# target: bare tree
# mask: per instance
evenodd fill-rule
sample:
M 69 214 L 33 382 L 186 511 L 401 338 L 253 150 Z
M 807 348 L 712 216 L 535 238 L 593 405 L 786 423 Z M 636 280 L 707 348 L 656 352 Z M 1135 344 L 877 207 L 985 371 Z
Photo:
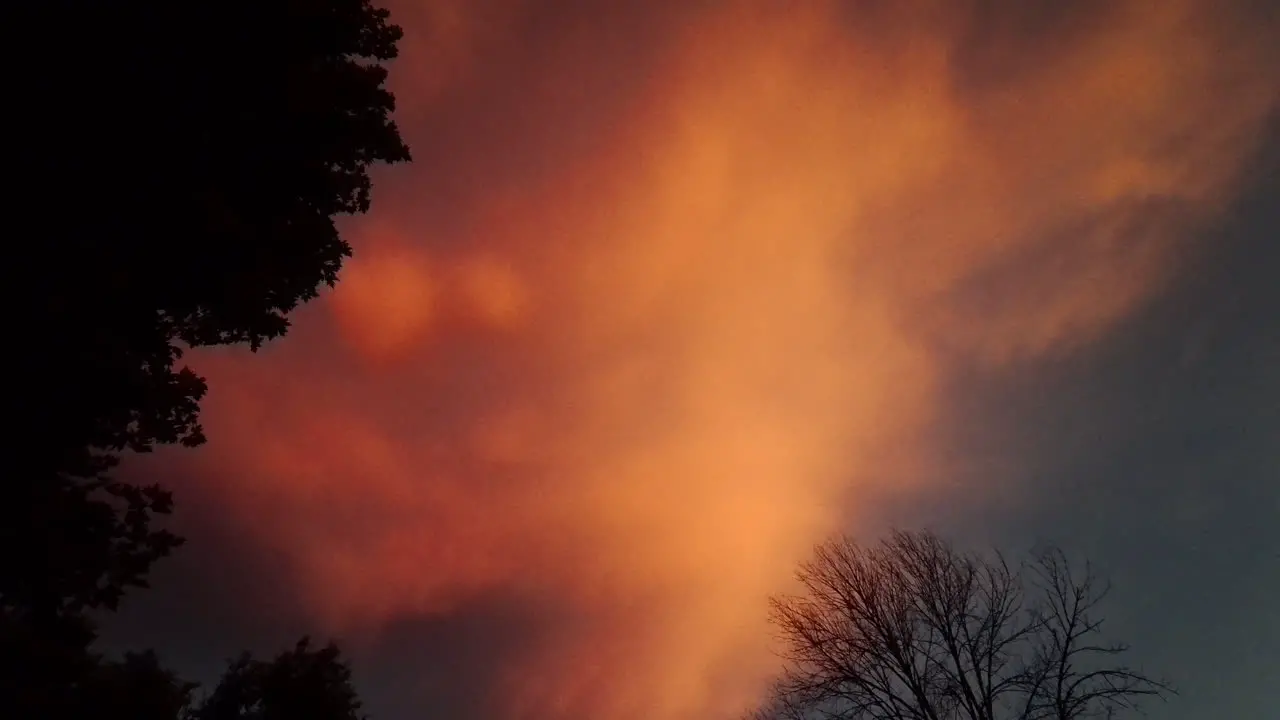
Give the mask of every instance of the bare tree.
M 772 619 L 784 649 L 785 668 L 759 717 L 793 720 L 1075 720 L 1113 716 L 1116 711 L 1136 709 L 1140 698 L 1164 696 L 1171 688 L 1117 662 L 1128 646 L 1103 643 L 1099 637 L 1103 622 L 1095 612 L 1109 590 L 1087 563 L 1081 573 L 1073 572 L 1063 553 L 1055 549 L 1038 552 L 1028 562 L 1012 567 L 1003 556 L 962 553 L 930 533 L 896 532 L 876 546 L 862 546 L 845 537 L 821 545 L 797 573 L 804 592 L 772 600 Z

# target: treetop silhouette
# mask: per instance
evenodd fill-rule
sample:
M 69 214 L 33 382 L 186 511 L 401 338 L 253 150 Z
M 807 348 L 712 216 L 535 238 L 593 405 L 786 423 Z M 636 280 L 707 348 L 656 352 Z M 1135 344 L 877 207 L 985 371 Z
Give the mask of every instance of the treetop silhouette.
M 369 210 L 373 165 L 408 161 L 411 156 L 392 118 L 396 100 L 386 86 L 388 61 L 396 57 L 402 30 L 368 0 L 131 0 L 122 4 L 54 1 L 32 5 L 33 26 L 53 32 L 58 60 L 32 67 L 17 106 L 34 122 L 17 155 L 30 168 L 23 211 L 41 220 L 34 238 L 15 247 L 14 261 L 32 290 L 18 318 L 14 376 L 24 385 L 11 407 L 19 422 L 11 440 L 23 460 L 9 478 L 10 495 L 0 511 L 0 608 L 42 608 L 46 614 L 115 605 L 125 587 L 141 585 L 151 564 L 181 542 L 172 533 L 152 528 L 151 517 L 169 512 L 171 497 L 161 486 L 134 487 L 113 475 L 120 453 L 173 444 L 196 446 L 206 440 L 198 418 L 206 381 L 180 362 L 187 348 L 242 343 L 254 349 L 288 331 L 290 313 L 334 283 L 351 248 L 338 232 L 335 217 Z

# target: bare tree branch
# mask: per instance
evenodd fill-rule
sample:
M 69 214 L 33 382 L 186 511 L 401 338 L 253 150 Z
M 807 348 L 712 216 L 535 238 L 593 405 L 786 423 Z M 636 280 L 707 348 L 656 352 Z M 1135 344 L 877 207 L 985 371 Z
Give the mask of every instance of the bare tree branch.
M 767 703 L 753 717 L 760 720 L 1076 720 L 1136 709 L 1140 699 L 1169 694 L 1170 686 L 1114 661 L 1128 646 L 1099 642 L 1102 621 L 1095 611 L 1110 589 L 1086 563 L 1082 573 L 1074 573 L 1060 550 L 1037 552 L 1029 563 L 1014 568 L 998 553 L 988 556 L 960 552 L 933 534 L 896 532 L 876 546 L 863 546 L 846 537 L 821 545 L 797 573 L 803 593 L 773 598 L 770 615 L 783 650 L 784 668 Z

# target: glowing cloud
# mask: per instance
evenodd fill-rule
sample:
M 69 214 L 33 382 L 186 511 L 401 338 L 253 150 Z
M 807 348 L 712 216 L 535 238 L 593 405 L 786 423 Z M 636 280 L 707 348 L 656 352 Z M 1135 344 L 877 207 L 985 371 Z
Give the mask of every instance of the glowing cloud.
M 438 312 L 438 279 L 434 277 L 422 251 L 402 242 L 388 246 L 371 247 L 357 259 L 350 260 L 343 272 L 343 292 L 334 298 L 333 307 L 346 337 L 365 352 L 374 357 L 393 357 L 406 351 L 428 332 Z
M 395 617 L 447 612 L 481 593 L 500 592 L 557 610 L 556 632 L 521 657 L 496 659 L 494 683 L 509 718 L 727 718 L 749 703 L 770 666 L 762 600 L 786 584 L 795 561 L 820 537 L 870 512 L 879 492 L 925 488 L 937 475 L 921 430 L 939 415 L 937 384 L 953 362 L 1011 363 L 1066 350 L 1104 333 L 1167 280 L 1192 227 L 1223 203 L 1277 97 L 1276 30 L 1213 2 L 1110 2 L 1079 31 L 1037 43 L 956 3 L 814 3 L 725 2 L 700 10 L 650 3 L 610 16 L 530 19 L 514 2 L 496 26 L 469 9 L 486 3 L 431 4 L 453 27 L 551 34 L 510 56 L 456 52 L 476 86 L 402 75 L 421 179 L 391 179 L 377 228 L 357 233 L 357 254 L 329 302 L 337 326 L 316 326 L 317 339 L 290 338 L 273 358 L 206 360 L 213 389 L 206 417 L 226 501 L 248 529 L 295 560 L 310 610 L 331 628 L 369 632 Z M 603 108 L 564 104 L 556 89 L 627 63 L 624 21 L 667 14 L 643 26 L 657 41 Z M 492 134 L 494 112 L 511 121 L 508 134 Z M 452 187 L 453 207 L 431 200 L 433 191 Z M 415 22 L 425 11 L 407 5 L 403 22 Z M 381 363 L 348 363 L 345 350 Z M 411 45 L 405 68 L 424 64 Z M 321 339 L 333 357 L 314 360 Z

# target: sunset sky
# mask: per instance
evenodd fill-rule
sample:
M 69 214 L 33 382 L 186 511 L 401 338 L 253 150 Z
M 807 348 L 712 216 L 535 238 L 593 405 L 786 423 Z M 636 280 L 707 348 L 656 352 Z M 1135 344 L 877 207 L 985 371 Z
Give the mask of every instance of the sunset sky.
M 961 542 L 1019 551 L 1048 540 L 1094 560 L 1114 581 L 1109 630 L 1135 645 L 1134 659 L 1182 689 L 1159 718 L 1264 718 L 1266 677 L 1280 677 L 1280 412 L 1280 13 L 1272 3 L 1195 1 L 855 0 L 391 0 L 393 16 L 407 32 L 391 74 L 399 123 L 416 161 L 377 173 L 373 212 L 344 224 L 355 251 L 336 289 L 297 313 L 291 335 L 255 355 L 237 348 L 191 356 L 212 387 L 204 408 L 207 446 L 137 459 L 130 473 L 167 483 L 177 494 L 176 526 L 191 540 L 106 629 L 109 641 L 156 648 L 187 675 L 205 677 L 240 648 L 271 653 L 305 632 L 343 640 L 374 719 L 707 720 L 738 717 L 775 669 L 764 608 L 813 545 L 837 531 L 872 539 L 890 527 L 932 527 Z

